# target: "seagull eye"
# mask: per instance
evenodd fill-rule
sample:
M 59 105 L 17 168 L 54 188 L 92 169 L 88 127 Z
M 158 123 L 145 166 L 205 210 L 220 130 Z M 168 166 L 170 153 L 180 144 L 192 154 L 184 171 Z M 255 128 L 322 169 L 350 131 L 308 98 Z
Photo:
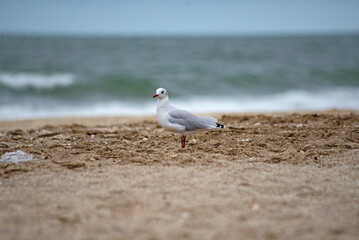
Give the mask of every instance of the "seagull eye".
M 165 91 L 160 92 L 163 94 L 164 92 Z

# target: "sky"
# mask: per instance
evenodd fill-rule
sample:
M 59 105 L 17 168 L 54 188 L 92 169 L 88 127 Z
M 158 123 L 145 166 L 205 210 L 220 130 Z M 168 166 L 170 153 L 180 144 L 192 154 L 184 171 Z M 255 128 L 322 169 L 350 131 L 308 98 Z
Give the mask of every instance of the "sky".
M 194 1 L 188 0 L 116 0 L 9 0 L 0 0 L 0 34 L 14 33 L 19 34 L 35 34 L 120 35 L 151 35 L 172 34 L 176 35 L 187 34 L 193 35 L 210 34 L 218 35 L 229 34 L 238 35 L 267 34 L 354 33 L 359 33 L 359 0 L 254 0 L 250 1 L 234 0 L 198 0 Z

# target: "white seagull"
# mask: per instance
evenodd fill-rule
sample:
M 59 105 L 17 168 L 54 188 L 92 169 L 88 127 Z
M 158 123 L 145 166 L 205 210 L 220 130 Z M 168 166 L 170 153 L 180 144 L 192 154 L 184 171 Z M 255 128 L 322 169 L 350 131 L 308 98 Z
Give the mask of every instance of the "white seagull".
M 224 128 L 225 126 L 217 123 L 217 119 L 207 116 L 197 116 L 185 110 L 182 110 L 170 105 L 167 91 L 163 88 L 158 88 L 153 98 L 158 98 L 157 107 L 157 119 L 160 125 L 165 129 L 169 131 L 179 133 L 181 136 L 181 140 L 182 148 L 186 147 L 185 146 L 185 139 L 186 135 L 197 132 L 203 130 L 207 130 L 217 128 Z

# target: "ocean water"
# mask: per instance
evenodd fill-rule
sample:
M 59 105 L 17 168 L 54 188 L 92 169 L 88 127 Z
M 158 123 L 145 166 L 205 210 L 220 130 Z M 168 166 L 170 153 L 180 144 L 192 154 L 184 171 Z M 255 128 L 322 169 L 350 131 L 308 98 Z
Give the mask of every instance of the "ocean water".
M 155 115 L 156 101 L 152 97 L 157 87 L 165 87 L 169 93 L 171 102 L 179 107 L 198 113 L 263 112 L 302 110 L 349 109 L 359 110 L 359 35 L 345 36 L 247 37 L 62 37 L 28 36 L 0 36 L 0 120 L 72 116 L 110 116 L 133 115 Z

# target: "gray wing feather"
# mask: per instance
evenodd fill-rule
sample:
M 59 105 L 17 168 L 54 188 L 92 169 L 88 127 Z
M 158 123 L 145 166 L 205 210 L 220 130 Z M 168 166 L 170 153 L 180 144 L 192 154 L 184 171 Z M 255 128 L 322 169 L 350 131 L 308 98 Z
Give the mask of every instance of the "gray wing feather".
M 217 120 L 215 118 L 209 117 L 199 117 L 189 112 L 184 110 L 177 109 L 169 112 L 170 117 L 169 120 L 170 123 L 177 124 L 184 126 L 186 131 L 193 131 L 201 129 L 208 129 L 215 128 Z

